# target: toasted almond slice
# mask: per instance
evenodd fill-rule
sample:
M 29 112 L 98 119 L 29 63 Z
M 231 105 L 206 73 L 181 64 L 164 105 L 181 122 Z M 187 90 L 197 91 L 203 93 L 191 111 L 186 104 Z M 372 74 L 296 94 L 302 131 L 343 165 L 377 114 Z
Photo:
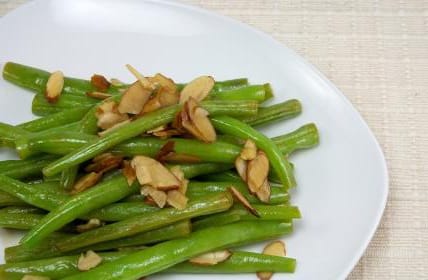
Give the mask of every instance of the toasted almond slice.
M 119 123 L 121 123 L 130 119 L 127 117 L 129 116 L 111 112 L 108 112 L 103 114 L 98 118 L 97 125 L 97 126 L 103 129 L 109 129 L 113 127 Z
M 71 193 L 74 194 L 82 192 L 85 190 L 90 188 L 97 184 L 102 177 L 102 173 L 91 172 L 91 173 L 85 175 L 78 180 L 73 187 Z
M 134 75 L 143 87 L 144 88 L 148 90 L 152 91 L 155 89 L 155 85 L 147 78 L 145 77 L 140 73 L 133 67 L 130 64 L 126 64 L 127 69 Z
M 45 95 L 46 98 L 49 103 L 56 103 L 63 89 L 64 83 L 64 76 L 62 72 L 60 71 L 55 71 L 50 75 L 46 84 L 46 88 Z
M 175 94 L 178 98 L 177 91 L 177 87 L 174 81 L 171 79 L 159 73 L 156 74 L 156 75 L 148 79 L 153 83 L 156 83 L 160 85 L 162 89 L 166 92 Z
M 24 275 L 21 280 L 50 280 L 50 278 L 48 277 L 43 276 L 31 275 Z
M 259 200 L 265 203 L 269 203 L 271 194 L 271 187 L 267 179 L 266 179 L 259 190 L 256 192 L 256 196 L 257 196 Z
M 170 168 L 170 170 L 173 174 L 180 182 L 181 183 L 179 189 L 177 190 L 183 194 L 186 194 L 187 190 L 188 182 L 189 182 L 186 178 L 185 180 L 184 172 L 181 170 L 180 166 L 174 166 Z
M 165 191 L 179 188 L 180 184 L 179 180 L 165 167 L 159 162 L 149 157 L 141 156 L 137 156 L 132 159 L 131 165 L 136 171 L 137 179 L 141 185 L 148 185 L 153 187 L 159 190 Z
M 117 104 L 115 101 L 109 100 L 101 103 L 97 108 L 96 113 L 96 117 L 98 118 L 103 114 L 109 112 L 116 112 L 117 108 Z
M 167 203 L 173 207 L 177 209 L 181 210 L 185 209 L 187 205 L 188 199 L 185 195 L 178 190 L 172 190 L 167 192 Z
M 162 107 L 162 105 L 159 100 L 157 96 L 152 97 L 154 98 L 148 100 L 146 104 L 144 106 L 142 110 L 142 114 L 147 113 L 155 111 L 160 108 Z
M 191 97 L 195 98 L 198 101 L 202 101 L 210 92 L 214 86 L 215 82 L 213 78 L 210 76 L 201 76 L 197 78 L 188 83 L 182 90 L 180 94 L 180 99 L 179 103 L 182 104 L 188 100 Z
M 207 142 L 214 142 L 216 139 L 216 134 L 214 129 L 208 117 L 208 112 L 205 110 L 199 107 L 196 101 L 192 96 L 185 103 L 182 110 L 181 114 L 182 126 L 194 136 L 200 140 Z
M 245 160 L 252 160 L 256 157 L 257 153 L 257 149 L 256 145 L 251 139 L 247 139 L 242 150 L 240 154 L 240 157 Z
M 99 91 L 104 92 L 108 90 L 110 86 L 110 82 L 103 76 L 102 75 L 94 74 L 91 78 L 91 84 Z
M 101 100 L 103 100 L 111 97 L 113 95 L 101 92 L 93 91 L 95 92 L 88 92 L 85 94 L 89 97 Z
M 151 91 L 143 87 L 140 82 L 137 81 L 132 84 L 125 92 L 122 97 L 118 107 L 118 111 L 123 114 L 125 113 L 134 114 L 139 114 L 143 109 L 143 108 L 148 101 L 151 95 Z
M 141 189 L 141 194 L 148 196 L 154 201 L 157 206 L 161 208 L 165 207 L 167 200 L 167 194 L 163 191 L 161 191 L 149 186 L 143 186 Z
M 160 149 L 158 153 L 155 157 L 155 159 L 161 162 L 165 161 L 165 157 L 172 153 L 174 153 L 175 142 L 173 141 L 167 141 Z
M 165 129 L 167 130 L 157 131 L 153 132 L 153 135 L 162 139 L 165 139 L 174 136 L 182 135 L 184 133 L 176 129 Z
M 269 161 L 266 155 L 263 151 L 258 151 L 256 157 L 252 160 L 248 162 L 247 173 L 247 182 L 249 189 L 252 194 L 257 193 L 257 192 L 265 181 L 268 175 L 269 171 Z
M 166 130 L 167 129 L 167 125 L 163 125 L 161 126 L 160 126 L 151 130 L 149 130 L 145 133 L 149 134 L 153 134 L 157 132 Z
M 235 159 L 235 167 L 237 171 L 238 175 L 239 174 L 243 181 L 246 181 L 247 179 L 247 170 L 248 162 L 244 160 L 239 156 Z
M 102 262 L 102 258 L 93 251 L 91 250 L 90 250 L 85 253 L 82 253 L 78 260 L 77 266 L 80 271 L 87 271 L 97 266 Z
M 93 159 L 93 163 L 87 166 L 85 169 L 86 172 L 93 172 L 104 173 L 120 166 L 123 160 L 123 156 L 117 155 L 115 155 L 111 153 L 105 153 L 100 155 Z
M 91 219 L 85 224 L 77 225 L 76 227 L 76 231 L 80 233 L 88 231 L 98 227 L 102 226 L 102 222 L 98 219 L 94 218 L 95 219 Z
M 197 163 L 201 162 L 201 159 L 199 157 L 191 155 L 183 154 L 178 154 L 174 152 L 172 152 L 162 157 L 163 161 L 171 162 L 190 163 Z
M 284 257 L 286 256 L 286 252 L 285 245 L 282 241 L 274 241 L 265 246 L 264 251 L 263 249 L 263 254 L 267 255 Z M 257 275 L 260 280 L 270 280 L 273 274 L 272 272 L 258 272 Z
M 253 216 L 260 217 L 259 213 L 257 211 L 250 203 L 241 192 L 236 189 L 235 187 L 231 186 L 229 189 L 232 194 Z
M 130 186 L 135 182 L 136 178 L 136 174 L 135 170 L 131 167 L 131 165 L 129 161 L 123 161 L 123 165 L 122 172 L 125 177 L 127 180 L 128 185 Z
M 206 253 L 196 257 L 192 258 L 188 261 L 192 263 L 192 264 L 205 265 L 209 266 L 210 265 L 215 265 L 222 262 L 227 260 L 232 254 L 229 250 L 220 250 L 222 251 L 217 251 Z
M 102 137 L 103 137 L 108 134 L 125 125 L 130 123 L 132 121 L 129 119 L 127 119 L 115 124 L 109 128 L 105 130 L 98 133 L 99 136 Z

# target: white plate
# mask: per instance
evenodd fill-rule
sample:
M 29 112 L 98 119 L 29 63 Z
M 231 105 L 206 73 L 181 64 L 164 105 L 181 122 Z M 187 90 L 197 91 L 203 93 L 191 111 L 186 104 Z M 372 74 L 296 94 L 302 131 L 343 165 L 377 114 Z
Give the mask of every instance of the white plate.
M 293 202 L 300 207 L 304 217 L 295 224 L 295 233 L 285 238 L 288 254 L 298 260 L 297 272 L 286 279 L 342 279 L 346 277 L 361 256 L 375 231 L 384 209 L 388 190 L 388 179 L 385 161 L 378 143 L 362 118 L 343 95 L 327 79 L 295 53 L 264 34 L 236 21 L 194 7 L 168 2 L 146 2 L 138 0 L 116 1 L 112 0 L 34 1 L 0 19 L 0 62 L 15 61 L 52 70 L 61 69 L 69 76 L 88 77 L 94 73 L 102 73 L 110 77 L 118 77 L 129 81 L 131 77 L 122 65 L 129 62 L 147 74 L 162 72 L 182 82 L 201 74 L 212 74 L 218 79 L 248 77 L 252 83 L 272 82 L 276 95 L 275 103 L 294 97 L 302 101 L 304 112 L 298 118 L 269 127 L 264 131 L 269 135 L 282 134 L 308 122 L 317 122 L 321 135 L 321 143 L 318 148 L 296 154 L 291 160 L 295 163 L 298 187 L 293 194 Z M 0 121 L 18 123 L 31 118 L 30 107 L 32 94 L 9 84 L 0 80 Z M 2 247 L 9 245 L 12 239 L 10 232 L 1 231 Z M 200 276 L 162 276 L 155 279 L 202 279 Z M 222 279 L 255 279 L 254 275 L 222 276 Z M 218 276 L 207 276 L 203 279 L 218 279 Z M 1 151 L 3 158 L 11 154 Z M 261 246 L 255 246 L 251 249 L 260 250 Z M 283 279 L 284 276 L 277 275 L 275 279 Z

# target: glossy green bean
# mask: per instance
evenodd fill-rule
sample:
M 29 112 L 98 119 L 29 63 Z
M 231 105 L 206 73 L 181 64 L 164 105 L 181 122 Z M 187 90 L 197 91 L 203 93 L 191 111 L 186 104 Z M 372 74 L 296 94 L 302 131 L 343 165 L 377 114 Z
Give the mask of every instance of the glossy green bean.
M 45 130 L 75 122 L 81 120 L 82 118 L 88 111 L 92 107 L 86 106 L 84 107 L 77 107 L 62 111 L 58 113 L 43 117 L 27 122 L 17 125 L 17 127 L 25 130 L 31 132 L 37 132 Z
M 159 207 L 152 206 L 147 204 L 142 201 L 134 202 L 124 202 L 114 203 L 95 210 L 85 215 L 85 219 L 96 218 L 105 221 L 119 221 L 147 213 L 159 211 Z
M 0 210 L 0 227 L 5 228 L 14 229 L 27 230 L 35 226 L 41 219 L 45 215 L 36 208 L 20 207 L 7 207 Z
M 229 90 L 235 88 L 237 88 L 250 85 L 247 78 L 237 78 L 235 79 L 220 81 L 216 81 L 214 86 L 213 91 L 220 91 Z
M 284 154 L 288 154 L 300 149 L 304 149 L 311 148 L 319 144 L 319 137 L 318 130 L 315 124 L 309 123 L 287 134 L 280 136 L 272 138 L 272 140 L 280 149 Z
M 181 210 L 173 208 L 164 208 L 158 211 L 137 216 L 115 223 L 80 234 L 57 243 L 57 247 L 64 252 L 71 251 L 83 247 L 105 241 L 112 240 L 129 236 L 155 229 L 183 220 L 193 218 L 193 217 L 206 215 L 227 210 L 233 205 L 233 199 L 229 193 L 220 193 L 204 197 L 198 200 L 190 201 L 185 209 Z
M 185 177 L 187 178 L 191 178 L 202 175 L 220 172 L 225 171 L 230 169 L 234 166 L 230 164 L 220 163 L 197 163 L 193 164 L 183 164 L 167 165 L 170 167 L 175 166 L 179 166 L 180 168 L 183 172 Z
M 16 179 L 21 179 L 29 177 L 38 176 L 42 174 L 42 169 L 47 165 L 57 158 L 57 156 L 51 155 L 43 155 L 23 160 L 10 160 L 0 161 L 0 174 Z
M 9 124 L 3 123 L 0 122 L 0 147 L 4 146 L 5 147 L 15 148 L 15 140 L 23 136 L 28 134 L 28 132 L 22 129 Z
M 162 273 L 191 273 L 206 274 L 211 273 L 222 274 L 255 273 L 260 271 L 281 272 L 286 272 L 290 273 L 295 271 L 296 260 L 291 258 L 272 256 L 257 253 L 238 251 L 234 251 L 228 259 L 218 264 L 209 266 L 197 265 L 190 262 L 182 262 L 167 269 Z M 5 264 L 0 266 L 0 280 L 21 280 L 24 275 L 35 275 L 48 277 L 52 279 L 58 279 L 75 274 L 80 274 L 77 265 L 79 255 L 67 256 L 28 262 L 13 263 Z M 99 253 L 103 260 L 103 263 L 109 263 L 132 254 L 132 252 L 119 252 Z
M 285 187 L 294 187 L 296 183 L 290 164 L 286 158 L 282 154 L 278 147 L 267 137 L 250 126 L 236 119 L 226 116 L 211 117 L 211 121 L 215 128 L 225 134 L 230 134 L 245 139 L 252 139 L 260 149 L 264 151 L 269 159 L 271 165 Z
M 0 207 L 15 206 L 24 206 L 29 205 L 20 199 L 6 192 L 0 191 Z
M 292 118 L 300 114 L 302 109 L 299 101 L 295 99 L 286 101 L 266 107 L 259 107 L 257 115 L 250 117 L 242 118 L 241 120 L 251 126 L 258 126 L 271 123 L 279 120 L 283 120 L 287 119 Z
M 266 92 L 270 90 L 269 83 L 264 85 L 251 85 L 227 90 L 219 91 L 215 91 L 211 93 L 209 97 L 215 99 L 235 101 L 236 100 L 254 100 L 258 102 L 262 102 L 266 100 Z
M 86 96 L 70 95 L 61 95 L 57 102 L 53 103 L 49 103 L 44 94 L 38 94 L 34 95 L 32 103 L 32 113 L 39 116 L 47 116 L 52 114 L 56 114 L 69 109 L 80 107 L 86 107 L 97 104 L 100 100 L 84 97 Z
M 128 186 L 126 179 L 121 175 L 120 175 L 108 181 L 102 182 L 86 191 L 78 194 L 70 198 L 64 203 L 46 215 L 40 223 L 26 234 L 21 240 L 22 243 L 29 247 L 34 246 L 39 242 L 45 238 L 51 233 L 77 218 L 86 214 L 94 210 L 122 199 L 132 193 L 138 191 L 139 187 L 135 182 L 132 186 Z
M 87 272 L 77 274 L 64 278 L 64 280 L 87 279 L 95 280 L 108 279 L 135 279 L 159 272 L 200 254 L 218 249 L 260 241 L 280 236 L 291 231 L 291 224 L 286 223 L 268 222 L 241 222 L 194 232 L 188 237 L 164 242 L 141 251 L 132 253 L 124 257 L 109 263 L 103 264 Z M 118 272 L 117 267 L 122 267 Z

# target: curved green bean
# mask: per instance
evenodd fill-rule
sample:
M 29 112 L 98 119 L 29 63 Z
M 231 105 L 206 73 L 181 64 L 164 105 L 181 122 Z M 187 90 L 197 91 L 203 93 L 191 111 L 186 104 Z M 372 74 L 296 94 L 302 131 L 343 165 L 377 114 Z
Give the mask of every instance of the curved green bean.
M 294 99 L 276 104 L 266 107 L 259 107 L 257 115 L 250 117 L 242 118 L 241 120 L 251 126 L 258 126 L 263 125 L 269 123 L 269 124 L 275 121 L 287 119 L 292 118 L 300 114 L 302 109 L 301 104 L 298 100 Z

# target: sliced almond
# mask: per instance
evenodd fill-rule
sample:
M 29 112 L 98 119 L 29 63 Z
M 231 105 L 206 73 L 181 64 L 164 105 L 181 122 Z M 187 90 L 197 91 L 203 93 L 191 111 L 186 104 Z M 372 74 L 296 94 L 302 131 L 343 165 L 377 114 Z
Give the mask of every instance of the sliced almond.
M 156 75 L 148 79 L 153 83 L 155 83 L 159 84 L 162 89 L 166 92 L 173 94 L 177 94 L 177 86 L 173 80 L 159 73 L 156 74 Z
M 145 77 L 135 69 L 135 68 L 128 64 L 126 64 L 127 69 L 134 75 L 143 87 L 143 88 L 147 89 L 151 91 L 155 89 L 156 88 L 154 84 L 147 78 Z
M 235 167 L 238 174 L 239 174 L 243 181 L 246 181 L 247 179 L 247 172 L 248 162 L 244 160 L 239 156 L 235 159 Z
M 173 152 L 166 155 L 162 158 L 164 162 L 165 161 L 171 162 L 190 163 L 196 163 L 201 162 L 201 159 L 199 157 L 191 155 L 183 154 L 178 154 L 174 152 Z
M 135 182 L 136 178 L 136 174 L 135 170 L 131 167 L 131 165 L 129 161 L 123 161 L 123 165 L 122 172 L 126 179 L 129 186 L 130 186 Z
M 167 200 L 167 194 L 163 191 L 161 191 L 149 186 L 143 186 L 141 189 L 141 194 L 148 196 L 154 201 L 157 206 L 161 208 L 165 207 Z
M 206 253 L 202 255 L 192 258 L 188 261 L 193 264 L 210 266 L 211 265 L 215 265 L 222 262 L 226 261 L 232 254 L 229 250 L 220 250 L 222 251 L 217 251 Z
M 173 141 L 167 141 L 160 149 L 156 156 L 155 155 L 155 159 L 161 162 L 165 161 L 165 157 L 172 153 L 174 153 L 175 142 Z
M 285 245 L 282 241 L 274 241 L 265 246 L 264 251 L 263 249 L 263 254 L 267 255 L 284 257 L 286 256 L 286 252 Z M 270 280 L 273 274 L 272 272 L 258 272 L 257 275 L 260 280 Z
M 157 132 L 166 130 L 167 129 L 167 125 L 163 125 L 161 126 L 160 126 L 156 128 L 149 130 L 145 133 L 149 134 L 153 134 Z
M 181 112 L 181 116 L 182 126 L 195 137 L 205 142 L 214 142 L 216 139 L 216 133 L 208 117 L 208 112 L 202 108 L 198 107 L 198 104 L 194 98 L 190 97 L 185 103 Z
M 253 216 L 260 217 L 259 213 L 257 211 L 250 203 L 241 192 L 236 189 L 236 188 L 232 186 L 229 189 L 232 194 Z
M 260 201 L 264 202 L 265 203 L 269 203 L 271 194 L 271 187 L 267 179 L 266 179 L 260 188 L 256 193 L 256 195 Z
M 269 171 L 269 161 L 266 155 L 263 151 L 258 151 L 256 157 L 252 160 L 248 162 L 247 173 L 247 182 L 250 192 L 254 194 L 259 190 L 267 178 Z
M 91 172 L 91 173 L 85 175 L 78 180 L 73 187 L 71 193 L 74 194 L 82 192 L 85 190 L 90 188 L 97 184 L 102 177 L 102 173 Z
M 132 159 L 131 166 L 135 169 L 137 178 L 141 185 L 148 185 L 153 187 L 159 190 L 166 191 L 179 188 L 180 184 L 179 180 L 164 166 L 159 162 L 149 157 L 141 156 L 137 156 Z
M 51 278 L 43 276 L 31 275 L 24 275 L 21 280 L 50 280 Z
M 182 104 L 184 103 L 191 97 L 198 101 L 202 101 L 210 92 L 213 88 L 215 83 L 214 79 L 210 76 L 201 76 L 189 82 L 181 91 L 180 94 L 180 99 L 179 103 Z
M 129 119 L 127 119 L 115 124 L 107 129 L 98 133 L 99 136 L 102 137 L 103 137 L 108 134 L 125 125 L 130 123 L 132 121 Z
M 129 119 L 128 115 L 119 113 L 117 109 L 117 105 L 116 102 L 112 101 L 105 101 L 99 106 L 98 107 L 96 111 L 96 116 L 98 120 L 97 122 L 97 126 L 103 129 L 107 129 L 119 123 Z
M 155 111 L 158 109 L 159 109 L 163 106 L 162 105 L 157 97 L 156 96 L 151 99 L 147 101 L 147 102 L 144 106 L 142 110 L 142 114 L 147 113 Z
M 174 166 L 170 168 L 170 170 L 173 174 L 180 182 L 180 186 L 178 190 L 180 192 L 183 194 L 186 194 L 187 190 L 188 182 L 190 182 L 186 179 L 185 178 L 184 173 L 181 169 L 180 166 Z
M 185 209 L 187 205 L 188 199 L 183 193 L 178 190 L 172 190 L 167 192 L 167 203 L 171 206 L 177 209 L 181 210 Z
M 64 76 L 62 72 L 60 71 L 55 71 L 50 75 L 46 84 L 46 88 L 45 95 L 46 98 L 49 103 L 56 103 L 63 89 L 64 83 Z
M 93 218 L 95 219 L 91 219 L 85 224 L 83 224 L 76 226 L 76 231 L 80 233 L 88 231 L 99 227 L 103 225 L 103 224 L 99 219 Z
M 90 250 L 85 253 L 82 253 L 78 260 L 77 267 L 80 271 L 87 271 L 97 266 L 102 262 L 102 258 L 93 251 L 91 250 Z
M 165 139 L 174 136 L 182 135 L 183 133 L 183 132 L 176 129 L 166 129 L 164 130 L 156 131 L 152 132 L 153 135 L 162 139 Z
M 110 82 L 103 76 L 102 75 L 94 74 L 91 78 L 91 84 L 99 91 L 104 92 L 108 90 L 110 86 Z
M 123 114 L 125 113 L 134 114 L 139 114 L 143 109 L 144 105 L 148 102 L 151 95 L 151 91 L 143 87 L 140 82 L 137 81 L 132 84 L 125 92 L 122 97 L 118 107 L 118 111 Z
M 123 160 L 123 156 L 117 155 L 115 155 L 111 153 L 105 153 L 93 159 L 93 163 L 87 166 L 85 169 L 86 172 L 91 172 L 104 173 L 114 169 L 120 166 Z
M 111 97 L 113 95 L 101 92 L 93 91 L 95 92 L 88 92 L 85 94 L 89 97 L 101 100 L 103 100 Z
M 247 139 L 242 150 L 240 154 L 240 157 L 244 160 L 252 160 L 256 157 L 257 153 L 257 149 L 256 145 L 251 139 Z

